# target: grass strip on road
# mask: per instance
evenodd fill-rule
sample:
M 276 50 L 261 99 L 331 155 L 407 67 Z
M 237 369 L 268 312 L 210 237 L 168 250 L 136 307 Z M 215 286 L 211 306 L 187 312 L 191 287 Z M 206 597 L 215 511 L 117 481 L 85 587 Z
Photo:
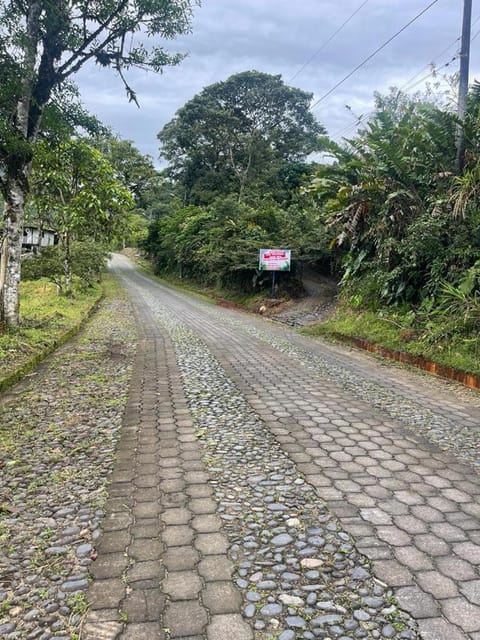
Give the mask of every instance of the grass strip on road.
M 72 297 L 58 296 L 55 285 L 47 280 L 27 281 L 21 283 L 21 321 L 19 326 L 0 334 L 0 392 L 33 370 L 35 366 L 57 347 L 65 342 L 76 333 L 95 308 L 104 294 L 104 289 L 112 287 L 113 279 L 107 275 L 103 284 L 76 292 Z

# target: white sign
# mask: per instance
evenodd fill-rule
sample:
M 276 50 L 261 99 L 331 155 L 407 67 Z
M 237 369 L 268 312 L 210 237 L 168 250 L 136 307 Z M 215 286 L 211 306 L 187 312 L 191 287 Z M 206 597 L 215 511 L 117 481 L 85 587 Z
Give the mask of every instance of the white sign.
M 260 249 L 259 266 L 259 271 L 290 271 L 291 255 L 291 250 L 271 249 Z

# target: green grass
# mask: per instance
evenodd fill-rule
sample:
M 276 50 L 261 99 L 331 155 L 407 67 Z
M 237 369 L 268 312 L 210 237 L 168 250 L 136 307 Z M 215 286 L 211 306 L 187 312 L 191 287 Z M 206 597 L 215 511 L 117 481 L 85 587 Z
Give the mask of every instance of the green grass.
M 46 280 L 21 282 L 20 299 L 20 326 L 0 334 L 0 389 L 4 388 L 23 374 L 32 369 L 44 355 L 69 338 L 79 327 L 104 294 L 101 285 L 85 290 L 76 291 L 73 297 L 58 296 L 54 285 Z M 105 281 L 106 288 L 114 286 L 108 276 Z
M 371 343 L 395 351 L 400 351 L 472 374 L 480 375 L 480 334 L 473 329 L 467 329 L 458 319 L 446 316 L 441 317 L 434 320 L 417 318 L 410 312 L 376 312 L 361 310 L 353 310 L 347 307 L 341 307 L 333 318 L 303 330 L 306 334 L 324 337 L 328 339 L 339 339 L 343 336 L 363 339 Z

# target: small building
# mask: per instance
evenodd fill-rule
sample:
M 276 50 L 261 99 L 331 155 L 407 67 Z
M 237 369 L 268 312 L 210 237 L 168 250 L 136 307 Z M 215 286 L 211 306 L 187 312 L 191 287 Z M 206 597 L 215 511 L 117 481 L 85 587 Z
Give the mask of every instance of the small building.
M 39 247 L 48 247 L 58 244 L 58 236 L 56 232 L 50 229 L 43 229 L 39 230 L 39 228 L 35 226 L 25 225 L 23 231 L 22 248 L 27 251 L 34 251 Z M 40 233 L 42 237 L 38 237 Z

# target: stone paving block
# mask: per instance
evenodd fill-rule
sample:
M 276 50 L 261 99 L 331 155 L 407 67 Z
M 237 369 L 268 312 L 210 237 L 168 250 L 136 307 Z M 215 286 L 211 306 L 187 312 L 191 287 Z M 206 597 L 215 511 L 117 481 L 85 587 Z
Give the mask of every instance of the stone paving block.
M 375 507 L 377 501 L 373 498 L 363 493 L 350 493 L 345 496 L 345 501 L 354 506 L 359 507 Z
M 162 459 L 160 464 L 166 466 L 170 466 L 172 458 L 178 460 L 179 452 L 180 454 L 178 447 L 172 447 L 162 446 L 159 452 L 160 459 Z M 169 459 L 168 463 L 165 463 L 165 459 Z M 176 464 L 172 466 L 177 466 Z
M 194 542 L 194 547 L 204 555 L 215 555 L 225 553 L 227 553 L 228 547 L 228 539 L 221 533 L 199 533 Z
M 240 610 L 242 603 L 242 598 L 237 588 L 229 582 L 225 581 L 211 582 L 207 583 L 206 587 L 202 594 L 202 599 L 203 603 L 207 608 L 211 614 L 221 614 L 236 613 Z
M 186 490 L 186 494 L 191 498 L 210 498 L 213 494 L 213 490 L 210 485 L 204 484 L 195 484 L 188 486 Z
M 164 567 L 161 565 L 159 560 L 155 561 L 143 561 L 137 562 L 130 567 L 127 573 L 128 582 L 133 582 L 141 580 L 147 580 L 159 578 L 159 579 L 163 578 L 164 572 Z
M 154 473 L 150 475 L 144 475 L 136 476 L 134 480 L 134 484 L 138 489 L 147 488 L 154 488 L 158 487 L 159 481 L 158 475 Z
M 454 542 L 465 541 L 467 537 L 466 533 L 459 527 L 446 522 L 441 523 L 433 523 L 430 528 L 433 534 L 437 536 L 447 542 Z
M 179 457 L 165 457 L 167 458 L 162 458 L 161 465 L 164 468 L 174 468 L 176 469 L 181 468 L 182 464 L 182 459 Z
M 434 597 L 439 599 L 457 597 L 460 595 L 457 585 L 453 580 L 436 571 L 422 571 L 416 574 L 416 579 L 423 590 L 431 593 Z
M 122 603 L 122 610 L 127 616 L 128 623 L 133 622 L 158 621 L 164 610 L 166 601 L 165 597 L 158 588 L 147 589 L 147 590 L 133 588 L 128 594 Z
M 464 492 L 457 489 L 445 489 L 442 494 L 448 499 L 453 501 L 456 503 L 469 503 L 472 499 L 470 495 Z
M 134 533 L 135 540 L 153 539 L 154 540 L 160 536 L 161 529 L 161 525 L 158 519 L 138 519 L 135 524 Z
M 197 460 L 197 461 L 202 460 L 203 452 L 196 447 L 191 448 L 184 446 L 181 449 L 181 457 L 184 461 L 188 461 Z
M 136 518 L 151 518 L 156 516 L 160 513 L 161 509 L 160 504 L 155 501 L 150 502 L 140 502 L 136 504 L 133 508 L 133 513 Z
M 455 512 L 446 514 L 447 519 L 450 523 L 460 527 L 467 532 L 474 531 L 478 531 L 478 520 L 470 517 L 461 512 L 457 509 Z
M 119 552 L 124 552 L 131 540 L 131 534 L 127 531 L 111 531 L 103 533 L 97 546 L 98 553 L 107 554 Z
M 427 533 L 427 524 L 422 520 L 410 515 L 405 516 L 395 516 L 393 520 L 395 525 L 406 532 L 413 535 Z
M 217 507 L 216 503 L 213 499 L 209 498 L 193 498 L 189 500 L 188 505 L 189 509 L 196 515 L 206 514 L 211 513 L 215 513 Z
M 148 476 L 153 475 L 157 472 L 158 468 L 158 464 L 146 464 L 138 467 L 138 476 Z
M 125 531 L 133 522 L 133 517 L 131 513 L 127 512 L 113 512 L 111 513 L 107 513 L 102 522 L 102 528 L 104 532 L 117 531 Z
M 379 503 L 379 507 L 386 513 L 392 516 L 402 516 L 408 514 L 409 509 L 408 506 L 398 500 L 394 499 L 390 499 L 388 500 L 384 500 Z
M 189 484 L 204 484 L 208 483 L 209 478 L 209 474 L 203 471 L 187 471 L 184 475 L 185 481 Z M 191 468 L 191 464 L 188 464 L 189 468 Z
M 450 556 L 436 558 L 436 565 L 438 570 L 443 574 L 455 580 L 472 580 L 478 577 L 478 576 L 474 568 L 467 562 L 458 558 Z
M 382 526 L 377 528 L 377 534 L 380 539 L 395 547 L 400 546 L 410 545 L 412 542 L 412 536 L 400 529 L 395 526 Z
M 145 488 L 140 489 L 136 488 L 135 489 L 134 497 L 136 502 L 152 502 L 157 501 L 159 497 L 159 493 L 158 486 L 153 487 Z
M 413 580 L 411 572 L 405 567 L 395 560 L 378 560 L 373 563 L 374 573 L 380 580 L 391 586 L 404 586 L 412 584 Z
M 128 624 L 124 633 L 120 636 L 119 640 L 165 640 L 166 636 L 163 630 L 160 626 L 158 622 L 145 622 L 143 623 L 138 623 Z
M 207 628 L 207 640 L 226 640 L 227 638 L 230 640 L 253 640 L 254 636 L 251 628 L 243 619 L 241 615 L 237 614 L 228 614 L 224 615 L 214 615 L 210 623 Z
M 204 470 L 204 465 L 203 461 L 198 460 L 190 460 L 188 461 L 183 461 L 182 464 L 184 469 L 188 469 L 191 472 L 203 472 Z
M 86 617 L 86 621 L 92 624 L 104 622 L 120 622 L 120 614 L 118 608 L 104 609 L 95 609 L 89 608 Z
M 169 630 L 168 632 L 171 638 L 177 638 L 185 636 L 202 635 L 208 621 L 207 611 L 195 600 L 184 600 L 170 603 L 164 616 L 163 627 Z M 227 637 L 232 638 L 228 633 L 223 640 Z
M 429 618 L 438 616 L 440 612 L 439 606 L 431 594 L 427 593 L 417 586 L 401 587 L 395 591 L 395 597 L 399 604 L 400 608 L 410 613 L 416 619 Z
M 374 527 L 370 525 L 365 523 L 359 518 L 353 518 L 349 519 L 344 519 L 342 523 L 344 529 L 354 537 L 358 537 L 371 536 L 375 533 Z
M 92 622 L 87 621 L 82 628 L 82 640 L 117 640 L 123 628 L 123 623 L 115 622 L 102 622 L 98 621 Z
M 424 505 L 415 505 L 411 507 L 411 512 L 414 516 L 427 523 L 442 522 L 446 519 L 445 518 L 442 512 L 430 506 Z
M 321 487 L 331 486 L 332 481 L 324 475 L 316 473 L 317 474 L 310 474 L 308 477 L 308 483 L 317 488 L 323 488 Z
M 463 505 L 463 508 L 464 512 L 476 518 L 480 518 L 480 504 L 478 504 L 476 500 Z
M 191 569 L 196 566 L 200 559 L 200 556 L 197 550 L 189 546 L 181 546 L 168 549 L 162 558 L 164 566 L 166 567 L 168 571 L 179 571 Z
M 442 607 L 445 617 L 452 623 L 458 626 L 466 632 L 480 632 L 480 607 L 472 604 L 463 598 L 453 598 L 441 602 Z
M 93 583 L 87 593 L 87 598 L 91 609 L 113 609 L 118 608 L 119 603 L 123 598 L 125 594 L 125 585 L 120 578 L 109 578 L 111 579 L 98 580 Z
M 192 513 L 188 509 L 184 507 L 173 507 L 164 510 L 160 515 L 160 519 L 167 525 L 180 525 L 188 523 L 192 517 Z
M 391 558 L 392 554 L 391 549 L 387 546 L 373 546 L 367 547 L 361 546 L 361 547 L 357 544 L 361 550 L 362 554 L 366 556 L 370 560 L 387 560 Z
M 480 579 L 476 580 L 468 581 L 460 583 L 460 590 L 472 604 L 480 606 Z
M 424 498 L 412 492 L 407 490 L 397 491 L 395 495 L 396 499 L 408 505 L 424 504 Z
M 194 536 L 194 532 L 192 528 L 186 525 L 167 525 L 161 535 L 162 540 L 168 547 L 181 546 L 191 544 Z
M 147 545 L 143 539 L 132 542 L 129 548 L 129 555 L 138 562 L 141 561 L 148 561 L 159 560 L 164 548 L 160 541 L 153 539 L 149 540 Z
M 367 472 L 372 476 L 375 481 L 371 486 L 366 486 L 365 490 L 368 495 L 372 497 L 377 499 L 382 500 L 390 499 L 392 494 L 389 490 L 382 486 L 378 481 L 379 476 L 370 469 L 367 469 Z
M 230 579 L 234 569 L 233 564 L 228 558 L 223 555 L 211 555 L 202 559 L 198 565 L 198 572 L 206 582 L 213 581 L 222 581 Z
M 433 565 L 432 561 L 427 554 L 412 546 L 407 546 L 403 547 L 395 547 L 395 557 L 401 564 L 409 568 L 413 571 L 428 570 L 433 570 Z
M 418 625 L 422 640 L 466 640 L 465 635 L 459 628 L 451 624 L 447 621 L 437 617 L 435 618 L 419 620 Z
M 186 485 L 184 478 L 178 478 L 176 479 L 166 479 L 161 481 L 159 486 L 160 486 L 161 491 L 167 493 L 180 492 L 184 490 Z
M 196 572 L 192 570 L 186 571 L 170 571 L 162 584 L 163 591 L 173 600 L 191 600 L 196 599 L 203 586 L 201 580 Z
M 191 525 L 196 531 L 204 533 L 214 532 L 218 532 L 221 528 L 222 522 L 220 517 L 214 514 L 206 514 L 202 515 L 196 516 L 192 519 Z
M 359 511 L 356 505 L 347 504 L 346 502 L 338 501 L 339 502 L 333 501 L 329 502 L 329 506 L 339 519 L 343 518 L 356 517 L 358 516 Z
M 112 553 L 110 554 L 103 554 L 97 557 L 97 558 L 90 566 L 90 571 L 94 578 L 98 580 L 119 577 L 123 574 L 128 564 L 128 557 L 123 553 Z
M 373 508 L 360 508 L 360 514 L 362 519 L 375 525 L 387 525 L 392 524 L 392 519 L 390 515 L 386 513 L 381 509 L 377 507 Z
M 414 537 L 414 543 L 417 548 L 431 556 L 442 556 L 449 555 L 451 552 L 449 545 L 443 540 L 432 534 L 422 534 Z
M 475 565 L 480 565 L 480 545 L 477 545 L 470 542 L 464 542 L 460 543 L 453 544 L 454 553 L 463 559 Z

